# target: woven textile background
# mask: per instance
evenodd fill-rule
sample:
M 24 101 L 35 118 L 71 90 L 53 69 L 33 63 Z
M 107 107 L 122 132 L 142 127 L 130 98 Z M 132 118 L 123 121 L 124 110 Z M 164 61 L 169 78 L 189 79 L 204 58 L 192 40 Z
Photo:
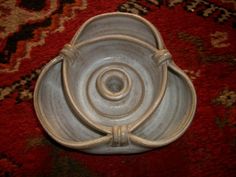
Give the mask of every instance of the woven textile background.
M 172 0 L 166 1 L 154 0 L 32 0 L 0 0 L 0 177 L 127 177 L 236 177 L 236 30 L 236 0 Z M 103 156 L 91 155 L 62 147 L 49 137 L 45 132 L 37 119 L 33 105 L 33 94 L 35 82 L 43 66 L 57 55 L 64 45 L 69 42 L 81 24 L 94 15 L 114 11 L 119 11 L 139 14 L 153 23 L 160 31 L 169 50 L 173 56 L 174 61 L 189 75 L 195 85 L 198 99 L 196 115 L 190 127 L 182 137 L 170 145 L 146 153 L 133 155 L 121 155 Z

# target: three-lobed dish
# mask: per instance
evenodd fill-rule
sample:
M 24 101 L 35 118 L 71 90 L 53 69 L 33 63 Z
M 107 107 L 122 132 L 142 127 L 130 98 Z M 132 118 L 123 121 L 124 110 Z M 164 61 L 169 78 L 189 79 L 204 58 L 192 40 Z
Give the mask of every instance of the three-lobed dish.
M 34 104 L 37 115 L 42 125 L 49 135 L 59 143 L 68 147 L 78 149 L 86 152 L 100 154 L 129 153 L 136 153 L 145 151 L 171 143 L 181 136 L 189 126 L 193 118 L 196 107 L 196 96 L 194 88 L 190 80 L 178 66 L 174 63 L 168 50 L 166 49 L 160 34 L 153 25 L 141 17 L 131 14 L 115 12 L 96 16 L 84 23 L 75 35 L 70 44 L 66 45 L 59 55 L 45 66 L 37 81 L 34 94 Z

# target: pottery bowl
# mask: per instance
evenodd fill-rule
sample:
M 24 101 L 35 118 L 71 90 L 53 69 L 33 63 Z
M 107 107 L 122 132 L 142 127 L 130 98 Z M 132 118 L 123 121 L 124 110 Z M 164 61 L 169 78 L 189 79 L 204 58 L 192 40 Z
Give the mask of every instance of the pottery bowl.
M 40 122 L 49 135 L 54 139 L 61 144 L 71 148 L 79 149 L 86 152 L 100 154 L 127 153 L 136 153 L 145 151 L 166 145 L 174 141 L 182 135 L 189 126 L 193 118 L 196 107 L 196 96 L 194 88 L 190 80 L 179 67 L 174 64 L 169 53 L 165 47 L 160 35 L 158 31 L 151 26 L 143 19 L 134 15 L 115 13 L 100 15 L 85 23 L 76 34 L 70 44 L 65 46 L 60 55 L 47 64 L 40 75 L 35 87 L 34 98 L 35 109 Z M 112 23 L 112 16 L 115 19 L 132 21 L 144 27 L 136 37 L 133 29 L 127 29 L 126 25 L 119 25 L 123 32 L 119 35 L 117 28 L 104 30 L 100 29 L 108 24 Z M 108 21 L 103 21 L 103 16 L 109 16 Z M 93 32 L 94 25 L 98 28 L 97 32 Z M 144 39 L 139 37 L 144 35 L 149 36 Z M 93 38 L 89 37 L 94 34 Z

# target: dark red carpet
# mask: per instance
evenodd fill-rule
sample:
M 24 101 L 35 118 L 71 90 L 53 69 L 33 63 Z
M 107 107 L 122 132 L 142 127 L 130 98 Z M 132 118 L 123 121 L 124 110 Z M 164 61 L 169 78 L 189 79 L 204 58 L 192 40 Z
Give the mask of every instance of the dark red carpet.
M 232 0 L 171 0 L 167 1 L 147 0 L 57 0 L 53 1 L 45 0 L 0 0 L 0 7 L 0 177 L 7 177 L 150 177 L 236 177 L 236 171 L 236 28 L 236 2 Z M 100 156 L 85 154 L 78 151 L 67 149 L 54 142 L 44 131 L 38 121 L 34 111 L 32 96 L 35 82 L 43 66 L 54 57 L 55 57 L 65 44 L 68 43 L 81 24 L 90 17 L 101 13 L 119 11 L 136 13 L 151 21 L 159 30 L 163 36 L 167 47 L 172 54 L 175 61 L 192 79 L 197 91 L 198 103 L 196 115 L 192 124 L 186 133 L 179 139 L 166 147 L 154 150 L 143 154 L 129 155 Z

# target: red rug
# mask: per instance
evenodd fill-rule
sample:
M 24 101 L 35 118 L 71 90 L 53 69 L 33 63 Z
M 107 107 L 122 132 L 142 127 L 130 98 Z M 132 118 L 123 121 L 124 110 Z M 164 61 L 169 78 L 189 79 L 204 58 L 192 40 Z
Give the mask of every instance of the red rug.
M 53 1 L 45 0 L 0 0 L 0 141 L 0 177 L 123 177 L 232 177 L 236 177 L 236 30 L 236 2 L 232 0 L 171 0 L 167 1 L 155 0 L 57 0 Z M 192 124 L 185 134 L 175 142 L 165 147 L 141 154 L 131 155 L 96 156 L 82 153 L 78 151 L 65 148 L 58 144 L 47 135 L 38 121 L 34 111 L 32 98 L 35 82 L 43 66 L 59 53 L 64 44 L 68 43 L 81 24 L 89 18 L 95 15 L 112 11 L 119 11 L 139 14 L 153 23 L 160 31 L 168 48 L 177 64 L 190 76 L 196 88 L 198 100 L 196 115 Z

